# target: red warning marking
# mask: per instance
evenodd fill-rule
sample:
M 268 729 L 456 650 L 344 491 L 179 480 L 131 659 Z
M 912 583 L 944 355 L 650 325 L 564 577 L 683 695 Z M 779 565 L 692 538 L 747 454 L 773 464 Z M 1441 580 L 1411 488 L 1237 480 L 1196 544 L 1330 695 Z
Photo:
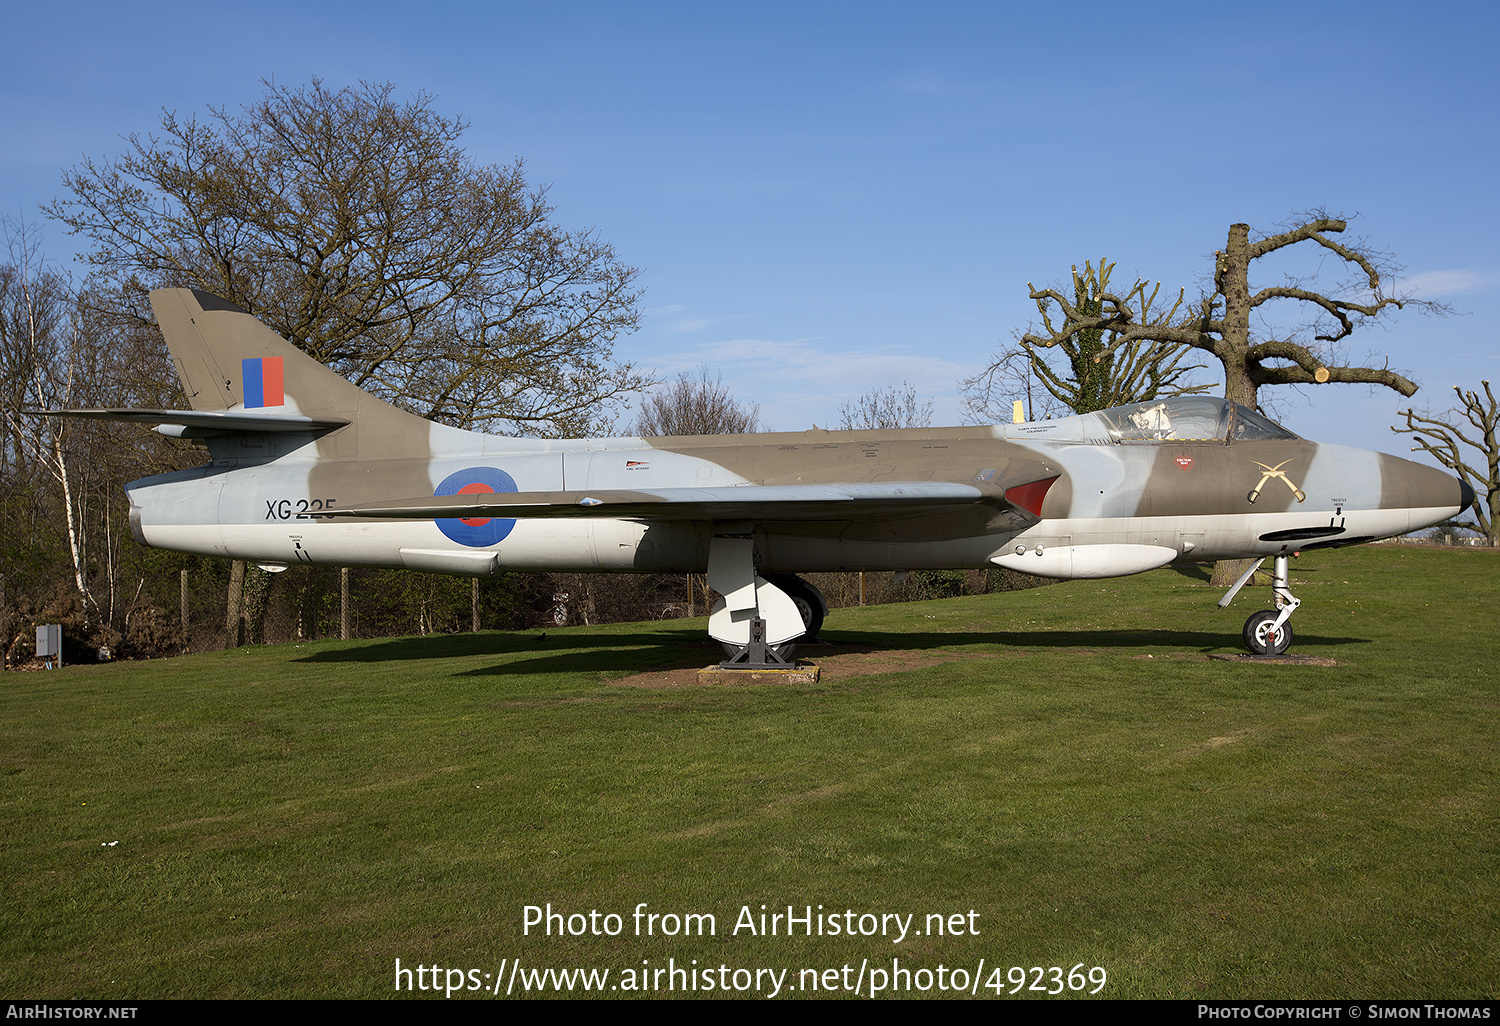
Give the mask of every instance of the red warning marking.
M 464 486 L 455 494 L 494 494 L 494 489 L 487 484 L 476 482 Z M 461 518 L 461 523 L 471 527 L 481 527 L 489 523 L 491 518 L 482 517 L 480 518 Z
M 1181 469 L 1189 469 L 1192 467 L 1193 461 L 1191 457 L 1177 457 L 1175 461 Z
M 1055 477 L 1005 489 L 1005 499 L 1039 517 L 1042 504 L 1049 489 L 1058 478 Z

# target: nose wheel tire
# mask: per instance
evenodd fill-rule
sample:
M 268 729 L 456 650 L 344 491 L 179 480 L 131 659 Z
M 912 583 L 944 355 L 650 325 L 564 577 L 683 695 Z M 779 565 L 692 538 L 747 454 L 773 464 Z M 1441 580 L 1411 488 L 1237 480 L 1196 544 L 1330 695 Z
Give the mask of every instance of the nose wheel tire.
M 1253 655 L 1280 655 L 1287 651 L 1292 641 L 1293 633 L 1289 622 L 1283 624 L 1279 629 L 1273 626 L 1279 615 L 1275 610 L 1267 610 L 1254 613 L 1244 624 L 1243 637 L 1246 645 Z

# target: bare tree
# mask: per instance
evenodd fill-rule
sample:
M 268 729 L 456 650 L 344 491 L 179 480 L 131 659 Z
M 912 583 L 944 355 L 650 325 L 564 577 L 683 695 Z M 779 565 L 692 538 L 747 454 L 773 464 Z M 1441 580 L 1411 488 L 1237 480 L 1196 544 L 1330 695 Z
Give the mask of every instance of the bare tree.
M 1425 451 L 1458 475 L 1475 490 L 1477 498 L 1472 508 L 1473 520 L 1452 520 L 1452 526 L 1474 530 L 1483 535 L 1492 547 L 1500 543 L 1500 526 L 1495 518 L 1500 509 L 1500 410 L 1488 380 L 1481 382 L 1483 392 L 1453 388 L 1460 405 L 1443 417 L 1416 414 L 1412 408 L 1404 411 L 1407 426 L 1391 428 L 1398 433 L 1411 434 L 1417 444 L 1412 451 Z M 1465 459 L 1464 447 L 1478 451 L 1479 459 L 1473 461 Z M 1468 423 L 1468 428 L 1459 424 L 1460 418 Z
M 1079 414 L 1152 399 L 1204 392 L 1213 384 L 1188 384 L 1184 379 L 1203 365 L 1183 363 L 1193 349 L 1187 345 L 1144 338 L 1121 343 L 1117 330 L 1086 326 L 1062 338 L 1053 346 L 1043 346 L 1025 335 L 1014 348 L 997 351 L 985 371 L 960 383 L 972 419 L 992 422 L 1010 417 L 1010 402 L 1023 397 L 1028 418 L 1035 421 L 1039 399 L 1043 419 L 1064 409 Z M 1083 273 L 1072 267 L 1073 305 L 1081 316 L 1096 317 L 1101 314 L 1115 264 L 1102 258 L 1097 268 L 1087 261 Z M 1140 292 L 1138 316 L 1148 326 L 1170 325 L 1182 313 L 1182 299 L 1166 310 L 1156 305 L 1161 286 L 1159 282 L 1149 293 Z M 1050 336 L 1059 333 L 1051 318 L 1051 298 L 1035 298 L 1045 329 Z M 1038 383 L 1046 393 L 1037 395 Z
M 10 263 L 0 266 L 0 424 L 0 576 L 10 584 L 9 597 L 20 604 L 53 602 L 64 582 L 75 597 L 76 622 L 59 613 L 73 641 L 114 649 L 130 626 L 130 616 L 159 557 L 127 543 L 129 508 L 121 488 L 128 481 L 201 461 L 192 450 L 197 443 L 142 432 L 133 424 L 32 417 L 25 412 L 38 408 L 126 405 L 155 408 L 174 404 L 175 377 L 158 334 L 123 330 L 120 319 L 99 316 L 97 299 L 75 292 L 67 276 L 46 265 L 36 227 L 2 219 Z
M 1383 385 L 1410 397 L 1417 385 L 1386 367 L 1358 367 L 1339 364 L 1339 345 L 1361 324 L 1409 304 L 1437 313 L 1447 310 L 1440 305 L 1385 293 L 1396 266 L 1360 241 L 1344 245 L 1329 236 L 1345 232 L 1348 222 L 1317 211 L 1299 217 L 1276 233 L 1252 239 L 1248 224 L 1230 225 L 1226 247 L 1215 254 L 1211 291 L 1183 316 L 1150 317 L 1157 289 L 1140 280 L 1122 295 L 1101 289 L 1096 312 L 1081 307 L 1075 295 L 1065 295 L 1055 289 L 1031 290 L 1031 298 L 1041 306 L 1056 303 L 1063 318 L 1056 326 L 1044 315 L 1045 334 L 1025 334 L 1020 341 L 1042 349 L 1077 340 L 1085 330 L 1112 332 L 1111 350 L 1141 342 L 1182 345 L 1214 355 L 1224 369 L 1226 398 L 1254 408 L 1258 406 L 1258 389 L 1263 385 L 1345 383 Z M 1252 262 L 1306 241 L 1334 255 L 1352 276 L 1324 293 L 1315 290 L 1316 278 L 1292 279 L 1253 291 L 1248 281 Z M 1260 337 L 1252 328 L 1252 315 L 1259 317 L 1272 300 L 1292 300 L 1314 314 L 1307 326 L 1282 333 L 1283 337 Z
M 684 372 L 645 396 L 632 431 L 642 437 L 750 433 L 759 429 L 759 405 L 741 406 L 734 399 L 719 375 L 711 375 L 706 366 L 701 366 L 696 373 Z
M 82 601 L 86 626 L 98 607 L 85 574 L 81 515 L 74 462 L 66 441 L 71 428 L 63 423 L 21 417 L 25 405 L 45 408 L 70 405 L 78 382 L 79 325 L 72 304 L 70 284 L 63 275 L 44 267 L 35 230 L 5 220 L 4 227 L 11 264 L 0 272 L 0 345 L 4 366 L 6 435 L 6 460 L 20 473 L 23 460 L 52 478 L 61 490 L 63 518 L 76 591 Z
M 890 386 L 873 390 L 839 406 L 840 427 L 844 430 L 868 430 L 930 427 L 933 404 L 932 398 L 919 404 L 915 386 L 908 381 L 899 386 Z
M 649 381 L 612 359 L 612 341 L 638 323 L 636 276 L 593 231 L 567 231 L 555 224 L 545 190 L 527 185 L 522 164 L 477 166 L 457 144 L 467 124 L 438 115 L 426 93 L 398 103 L 390 83 L 331 90 L 316 78 L 298 90 L 269 84 L 262 99 L 237 113 L 211 107 L 207 121 L 164 114 L 160 136 L 131 135 L 124 156 L 86 161 L 63 176 L 68 194 L 45 209 L 97 245 L 89 257 L 99 292 L 114 292 L 145 317 L 138 293 L 156 286 L 192 286 L 230 299 L 354 382 L 425 416 L 462 426 L 546 434 L 581 434 L 608 426 L 610 410 Z
M 959 381 L 958 388 L 963 395 L 964 421 L 970 424 L 991 424 L 1013 420 L 1014 403 L 1021 402 L 1021 416 L 1028 421 L 1046 420 L 1065 415 L 1067 408 L 1045 388 L 1035 368 L 1032 352 L 1018 345 L 993 352 L 989 365 L 977 375 Z

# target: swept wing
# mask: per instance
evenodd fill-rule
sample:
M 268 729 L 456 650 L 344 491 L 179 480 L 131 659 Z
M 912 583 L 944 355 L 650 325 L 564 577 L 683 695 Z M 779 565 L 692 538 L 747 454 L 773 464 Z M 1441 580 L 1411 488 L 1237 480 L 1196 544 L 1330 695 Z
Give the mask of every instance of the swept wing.
M 884 482 L 798 485 L 746 485 L 725 487 L 464 494 L 388 501 L 327 510 L 324 515 L 408 519 L 512 517 L 517 518 L 596 518 L 697 521 L 856 521 L 923 517 L 975 506 L 991 506 L 995 515 L 1030 524 L 1037 523 L 1041 495 L 1036 495 L 1034 510 L 1006 498 L 1006 489 L 992 484 L 936 482 Z

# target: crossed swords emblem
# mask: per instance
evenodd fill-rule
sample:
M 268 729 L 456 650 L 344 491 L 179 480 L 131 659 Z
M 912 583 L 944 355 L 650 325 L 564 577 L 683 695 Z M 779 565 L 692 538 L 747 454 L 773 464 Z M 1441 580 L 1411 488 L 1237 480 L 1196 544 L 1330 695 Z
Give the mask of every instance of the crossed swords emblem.
M 1305 493 L 1289 480 L 1286 474 L 1281 468 L 1292 462 L 1291 458 L 1273 467 L 1251 460 L 1254 465 L 1261 468 L 1264 472 L 1254 488 L 1248 493 L 1247 498 L 1250 503 L 1255 503 L 1261 492 L 1268 481 L 1274 478 L 1282 480 L 1290 489 L 1299 503 L 1305 500 Z

